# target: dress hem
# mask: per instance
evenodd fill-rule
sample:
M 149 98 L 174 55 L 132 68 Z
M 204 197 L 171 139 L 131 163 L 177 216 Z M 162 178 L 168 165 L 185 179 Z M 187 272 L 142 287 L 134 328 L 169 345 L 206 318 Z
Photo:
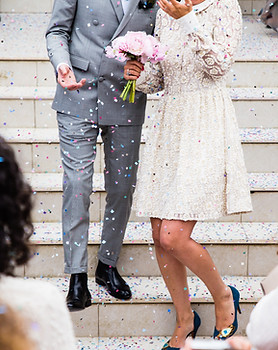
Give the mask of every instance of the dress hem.
M 235 215 L 243 214 L 252 212 L 252 209 L 246 209 L 246 210 L 228 213 L 227 212 L 223 212 L 215 215 L 205 215 L 187 214 L 189 215 L 181 214 L 176 214 L 168 215 L 156 214 L 149 212 L 136 212 L 136 216 L 141 217 L 145 217 L 156 218 L 162 220 L 171 220 L 192 221 L 197 221 L 216 220 L 222 218 L 220 217 Z

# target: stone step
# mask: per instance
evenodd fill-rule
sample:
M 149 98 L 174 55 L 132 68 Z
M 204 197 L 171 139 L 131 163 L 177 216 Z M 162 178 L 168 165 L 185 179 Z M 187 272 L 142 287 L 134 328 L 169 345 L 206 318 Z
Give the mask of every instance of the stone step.
M 157 350 L 162 348 L 164 344 L 168 341 L 169 337 L 158 337 L 152 336 L 146 337 L 142 336 L 140 337 L 109 337 L 111 338 L 103 337 L 95 337 L 81 338 L 77 339 L 77 350 L 116 350 L 125 349 L 148 350 Z
M 172 333 L 175 323 L 175 311 L 171 299 L 167 290 L 161 277 L 129 277 L 125 279 L 133 291 L 133 298 L 129 301 L 121 301 L 110 297 L 104 289 L 96 284 L 93 279 L 89 279 L 89 286 L 92 296 L 92 306 L 82 311 L 71 313 L 74 325 L 75 333 L 77 337 L 97 337 L 152 336 L 167 336 Z M 245 334 L 245 328 L 252 310 L 254 306 L 263 295 L 260 287 L 261 277 L 223 276 L 224 283 L 237 287 L 241 294 L 241 298 L 240 302 L 242 313 L 239 317 L 239 330 L 238 334 Z M 199 332 L 199 336 L 211 336 L 214 326 L 214 310 L 211 296 L 205 285 L 196 277 L 189 277 L 188 280 L 190 291 L 192 306 L 199 314 L 202 320 L 202 324 Z M 40 278 L 58 287 L 62 293 L 66 296 L 69 281 L 68 277 L 54 278 Z
M 44 35 L 51 14 L 3 14 L 2 17 L 3 28 L 1 38 L 2 41 L 0 59 L 1 59 L 0 80 L 0 85 L 5 86 L 32 86 L 36 87 L 41 86 L 50 87 L 55 85 L 55 77 L 52 66 L 47 59 Z M 228 85 L 234 87 L 258 87 L 262 86 L 267 87 L 276 86 L 278 75 L 277 65 L 278 57 L 277 52 L 278 44 L 274 32 L 267 30 L 263 24 L 258 22 L 256 17 L 244 16 L 242 45 L 236 57 L 236 62 L 228 77 Z
M 253 207 L 253 211 L 249 213 L 231 215 L 220 218 L 218 221 L 249 222 L 278 222 L 278 191 L 257 191 L 255 192 L 251 192 Z M 62 197 L 63 195 L 61 191 L 57 192 L 34 192 L 34 208 L 32 213 L 33 221 L 38 222 L 60 222 L 61 220 Z M 96 192 L 91 195 L 90 218 L 91 222 L 99 222 L 103 219 L 105 204 L 105 199 L 106 195 L 105 192 Z M 135 211 L 131 212 L 130 220 L 143 222 L 149 219 L 145 217 L 137 217 Z
M 51 12 L 54 1 L 55 0 L 46 0 L 42 1 L 34 0 L 10 0 L 8 1 L 4 0 L 0 0 L 0 13 L 22 13 L 27 14 L 34 13 L 38 14 L 39 13 L 44 14 L 47 12 Z
M 264 9 L 265 3 L 265 1 L 257 0 L 250 0 L 252 1 L 246 0 L 239 0 L 239 2 L 243 15 L 258 15 L 258 14 L 263 7 Z
M 33 13 L 40 14 L 50 13 L 52 10 L 52 6 L 53 0 L 46 0 L 42 3 L 35 0 L 8 0 L 10 1 L 0 0 L 0 13 L 20 13 L 29 14 Z M 248 15 L 254 15 L 259 12 L 261 8 L 265 6 L 265 1 L 259 0 L 241 0 L 239 1 L 243 14 Z
M 43 144 L 59 144 L 58 129 L 56 128 L 47 128 L 47 130 L 44 128 L 6 128 L 1 130 L 1 135 L 8 140 L 10 144 L 36 144 L 34 145 Z M 255 144 L 253 143 L 264 144 L 273 144 L 278 143 L 278 128 L 264 128 L 256 127 L 254 128 L 240 128 L 240 134 L 241 142 Z M 144 125 L 142 138 L 141 139 L 141 143 L 145 143 L 148 134 L 147 125 Z M 99 135 L 98 139 L 98 143 L 103 143 L 101 138 Z
M 60 173 L 63 171 L 61 163 L 60 151 L 57 128 L 7 128 L 1 130 L 0 134 L 11 144 L 16 154 L 22 170 L 25 172 L 46 173 Z M 248 172 L 278 172 L 278 164 L 276 160 L 278 159 L 278 128 L 240 128 L 240 136 Z M 99 137 L 97 147 L 97 155 L 95 163 L 95 172 L 103 172 L 104 168 L 104 155 L 101 137 Z M 150 119 L 145 124 L 141 141 L 142 145 L 140 150 L 141 156 L 145 146 L 144 144 L 148 134 Z
M 270 245 L 278 243 L 278 222 L 203 222 L 199 221 L 195 226 L 192 237 L 201 244 L 212 245 L 242 245 L 240 244 L 249 245 Z M 62 245 L 62 224 L 57 222 L 55 223 L 34 223 L 34 233 L 30 239 L 31 244 L 35 246 L 51 245 L 58 246 Z M 149 221 L 144 222 L 129 222 L 127 228 L 123 244 L 126 245 L 149 245 L 153 243 L 151 231 L 151 225 Z M 102 222 L 94 222 L 90 224 L 88 245 L 99 245 L 101 238 Z
M 210 252 L 221 275 L 256 276 L 264 276 L 276 266 L 278 262 L 277 249 L 278 223 L 230 222 L 197 222 L 191 237 L 201 244 Z M 60 223 L 35 223 L 35 232 L 31 239 L 33 257 L 27 266 L 19 272 L 22 276 L 33 277 L 64 276 L 63 266 L 62 228 Z M 143 276 L 147 277 L 160 276 L 155 256 L 155 251 L 151 235 L 151 227 L 149 222 L 129 222 L 120 257 L 117 266 L 123 276 Z M 96 257 L 100 241 L 102 224 L 96 222 L 90 224 L 88 249 L 89 263 L 89 276 L 94 276 L 97 262 Z M 193 276 L 192 271 L 188 271 L 189 275 Z
M 43 60 L 38 61 L 32 60 L 21 60 L 15 59 L 14 61 L 5 59 L 0 61 L 0 85 L 8 87 L 12 86 L 21 87 L 27 86 L 38 87 L 51 87 L 55 86 L 55 76 L 53 68 L 49 61 Z M 274 87 L 278 79 L 277 66 L 277 61 L 264 60 L 260 61 L 252 60 L 250 58 L 242 60 L 238 57 L 227 77 L 227 87 L 248 87 L 252 88 L 263 87 Z
M 18 87 L 13 86 L 9 87 L 0 87 L 0 105 L 1 110 L 0 121 L 1 129 L 6 128 L 57 128 L 56 113 L 51 108 L 52 100 L 54 96 L 55 88 L 47 87 Z M 229 89 L 238 118 L 239 126 L 244 128 L 249 127 L 254 127 L 269 128 L 278 127 L 277 111 L 278 107 L 278 88 L 266 88 L 258 87 L 256 88 L 233 88 Z M 149 95 L 146 111 L 146 125 L 149 118 L 153 116 L 155 112 L 159 98 L 159 96 L 153 95 Z
M 162 348 L 166 341 L 169 341 L 170 335 L 167 337 L 157 337 L 153 336 L 147 337 L 115 337 L 107 338 L 103 337 L 95 338 L 81 338 L 77 339 L 77 350 L 115 350 L 126 349 L 149 350 L 158 350 Z M 201 337 L 197 336 L 197 340 L 206 340 L 211 338 L 209 337 Z
M 1 45 L 0 60 L 11 60 L 16 61 L 20 60 L 41 61 L 48 61 L 45 40 L 45 34 L 50 18 L 51 14 L 45 13 L 37 14 L 30 14 L 2 13 L 1 18 Z M 277 51 L 278 44 L 276 38 L 277 36 L 274 31 L 267 28 L 260 22 L 256 16 L 243 16 L 243 33 L 241 46 L 237 53 L 236 60 L 242 62 L 247 61 L 274 62 L 278 62 Z M 261 9 L 262 5 L 255 5 L 255 3 L 259 4 L 263 4 L 264 0 L 243 0 L 246 6 L 246 11 L 250 12 L 254 10 Z M 0 6 L 0 13 L 2 8 L 3 13 L 3 6 L 10 7 L 15 2 L 24 6 L 27 0 L 8 0 L 1 0 Z M 253 1 L 253 6 L 247 10 L 247 9 Z M 36 6 L 32 7 L 35 11 Z M 38 6 L 37 0 L 34 0 Z
M 244 214 L 238 214 L 220 218 L 219 221 L 239 221 L 247 222 L 251 221 L 260 222 L 264 222 L 278 221 L 278 202 L 277 179 L 277 173 L 263 173 L 259 174 L 253 173 L 249 175 L 249 180 L 253 206 L 253 212 Z M 33 186 L 35 198 L 34 201 L 33 220 L 36 222 L 61 222 L 62 192 L 62 174 L 49 173 L 45 174 L 25 174 Z M 101 175 L 95 175 L 95 192 L 91 195 L 90 218 L 92 222 L 99 222 L 102 220 L 105 206 L 105 199 L 106 195 L 101 186 Z M 130 219 L 132 221 L 145 221 L 148 219 L 143 217 L 138 218 L 133 210 Z
M 62 184 L 63 174 L 59 173 L 54 174 L 52 173 L 32 173 L 30 174 L 25 174 L 26 178 L 31 185 L 34 191 L 39 192 L 58 192 L 62 191 Z M 250 191 L 255 192 L 278 192 L 278 173 L 249 173 L 249 179 Z M 94 176 L 94 181 L 93 192 L 104 192 L 104 174 L 95 173 Z

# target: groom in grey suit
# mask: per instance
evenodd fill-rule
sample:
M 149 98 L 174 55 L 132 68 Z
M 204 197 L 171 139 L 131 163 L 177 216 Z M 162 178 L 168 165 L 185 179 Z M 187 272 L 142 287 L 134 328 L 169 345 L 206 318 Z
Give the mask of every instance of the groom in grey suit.
M 135 104 L 121 101 L 120 95 L 126 83 L 123 77 L 123 63 L 105 57 L 105 48 L 116 37 L 124 35 L 129 31 L 145 31 L 148 35 L 153 33 L 156 13 L 158 6 L 154 0 L 55 0 L 52 17 L 46 34 L 48 54 L 56 72 L 58 84 L 52 107 L 57 111 L 61 154 L 64 171 L 63 188 L 64 193 L 62 214 L 65 272 L 71 275 L 67 304 L 70 309 L 82 309 L 91 304 L 91 297 L 87 285 L 88 258 L 87 254 L 90 196 L 92 192 L 92 184 L 97 138 L 100 131 L 104 145 L 105 159 L 105 188 L 107 193 L 100 249 L 98 255 L 98 265 L 96 271 L 96 282 L 106 287 L 112 296 L 122 299 L 131 299 L 131 292 L 129 287 L 118 273 L 116 266 L 130 213 L 132 198 L 135 187 L 142 125 L 144 121 L 146 95 L 136 91 Z

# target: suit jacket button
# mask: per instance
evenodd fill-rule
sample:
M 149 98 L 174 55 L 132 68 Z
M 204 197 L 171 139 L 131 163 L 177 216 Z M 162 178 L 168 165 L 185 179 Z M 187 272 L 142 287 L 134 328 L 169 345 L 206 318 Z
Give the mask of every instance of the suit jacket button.
M 104 77 L 100 76 L 99 78 L 99 82 L 103 82 L 104 81 Z
M 95 19 L 94 21 L 93 19 L 93 25 L 97 26 L 99 23 L 99 21 Z

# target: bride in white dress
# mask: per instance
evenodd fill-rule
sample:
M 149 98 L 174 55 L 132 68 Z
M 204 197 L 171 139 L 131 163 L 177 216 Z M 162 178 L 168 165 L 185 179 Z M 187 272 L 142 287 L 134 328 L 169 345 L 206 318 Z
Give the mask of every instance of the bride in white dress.
M 236 0 L 198 0 L 177 2 L 176 0 L 157 0 L 161 9 L 157 13 L 155 34 L 160 41 L 169 47 L 165 60 L 157 65 L 146 65 L 144 71 L 137 82 L 137 89 L 147 93 L 152 93 L 164 90 L 146 143 L 139 171 L 134 206 L 138 216 L 150 216 L 152 225 L 153 237 L 159 266 L 176 308 L 177 320 L 175 331 L 169 342 L 165 344 L 164 349 L 179 349 L 183 344 L 185 339 L 191 332 L 195 335 L 200 323 L 199 316 L 191 310 L 185 265 L 202 279 L 212 294 L 215 304 L 216 326 L 214 332 L 214 337 L 223 339 L 233 335 L 237 328 L 237 314 L 239 294 L 235 288 L 224 284 L 208 252 L 190 237 L 197 220 L 214 220 L 226 215 L 252 211 L 250 194 L 235 112 L 226 87 L 226 76 L 234 60 L 234 55 L 241 39 L 242 18 L 240 8 Z M 136 61 L 128 61 L 125 67 L 125 80 L 136 80 L 141 73 L 142 65 Z

